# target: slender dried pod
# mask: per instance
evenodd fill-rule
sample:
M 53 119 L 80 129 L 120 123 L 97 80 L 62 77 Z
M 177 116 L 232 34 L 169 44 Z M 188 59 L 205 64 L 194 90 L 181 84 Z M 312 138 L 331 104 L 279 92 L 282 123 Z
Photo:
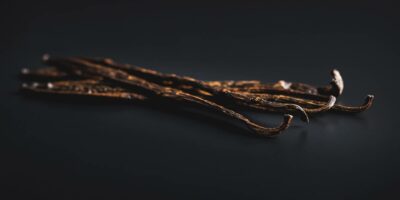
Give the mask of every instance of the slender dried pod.
M 212 109 L 243 122 L 258 135 L 267 136 L 272 136 L 277 134 L 286 129 L 289 125 L 293 116 L 286 114 L 284 115 L 284 119 L 282 123 L 279 127 L 265 127 L 251 121 L 249 119 L 238 113 L 221 105 L 205 99 L 174 88 L 161 86 L 157 84 L 148 81 L 129 74 L 123 71 L 88 62 L 77 58 L 60 59 L 54 59 L 46 55 L 44 62 L 51 65 L 56 64 L 57 66 L 82 70 L 86 73 L 96 76 L 100 76 L 108 79 L 140 90 L 145 93 L 153 96 L 166 98 L 174 100 L 192 103 Z
M 74 95 L 83 96 L 88 96 L 105 97 L 119 99 L 145 100 L 149 98 L 144 95 L 133 92 L 127 91 L 122 88 L 114 87 L 102 84 L 100 81 L 96 80 L 88 79 L 90 80 L 68 81 L 62 81 L 42 83 L 34 82 L 30 84 L 26 83 L 22 84 L 21 88 L 26 91 L 54 94 Z
M 330 96 L 327 101 L 315 100 L 311 99 L 320 99 L 325 100 L 327 97 L 316 94 L 317 87 L 300 83 L 292 83 L 285 81 L 279 81 L 275 83 L 267 84 L 262 85 L 260 81 L 254 80 L 244 80 L 242 81 L 207 81 L 208 84 L 213 87 L 227 87 L 238 92 L 251 98 L 260 98 L 276 102 L 298 104 L 308 113 L 315 113 L 327 111 L 331 108 L 335 111 L 356 113 L 365 111 L 371 107 L 374 97 L 373 95 L 368 95 L 365 100 L 364 104 L 357 106 L 351 106 L 339 104 L 331 105 L 334 103 L 334 99 Z M 21 70 L 21 76 L 24 78 L 46 81 L 55 80 L 62 80 L 68 78 L 75 78 L 80 77 L 84 74 L 79 70 L 68 71 L 69 73 L 62 71 L 58 68 L 54 67 L 44 67 L 46 68 L 30 69 L 25 68 Z M 285 92 L 292 92 L 292 96 L 288 95 L 263 93 L 254 93 L 244 90 L 253 88 L 256 86 L 259 88 L 266 87 L 278 90 L 285 90 Z M 203 90 L 195 90 L 192 86 L 179 85 L 180 89 L 184 89 L 191 90 L 201 96 L 205 97 L 213 95 Z M 246 105 L 246 107 L 253 108 L 257 110 L 270 111 L 272 109 L 266 109 L 259 105 L 246 102 L 238 102 L 238 104 Z M 339 80 L 338 76 L 336 74 L 334 79 Z M 101 80 L 101 77 L 96 77 L 95 80 Z M 288 85 L 292 88 L 288 91 Z M 279 110 L 277 109 L 273 111 L 279 112 Z M 84 78 L 88 78 L 87 74 Z
M 336 97 L 340 95 L 343 91 L 344 86 L 342 78 L 339 71 L 334 68 L 331 72 L 332 80 L 329 85 L 320 87 L 315 87 L 307 84 L 301 83 L 294 83 L 281 80 L 275 83 L 267 84 L 263 84 L 257 80 L 233 81 L 203 81 L 197 80 L 191 77 L 183 76 L 179 76 L 175 74 L 164 74 L 160 72 L 154 70 L 150 70 L 136 65 L 124 64 L 117 63 L 113 59 L 109 58 L 99 58 L 95 59 L 91 58 L 82 58 L 89 61 L 107 65 L 107 66 L 119 69 L 126 70 L 129 72 L 139 76 L 146 76 L 150 78 L 155 81 L 161 81 L 167 84 L 177 84 L 190 85 L 203 90 L 209 91 L 206 86 L 210 86 L 216 88 L 238 88 L 245 89 L 250 87 L 254 89 L 258 88 L 262 88 L 272 90 L 277 90 L 278 93 L 281 90 L 286 90 L 295 91 L 312 94 L 319 95 L 325 95 L 329 96 L 332 95 Z
M 354 113 L 360 112 L 370 108 L 374 99 L 374 95 L 368 95 L 361 106 L 349 106 L 336 103 L 336 98 L 342 94 L 344 86 L 342 77 L 337 69 L 331 71 L 332 81 L 327 85 L 319 87 L 303 83 L 290 82 L 282 80 L 275 83 L 262 83 L 257 80 L 225 81 L 204 81 L 184 76 L 179 76 L 175 74 L 166 74 L 133 65 L 121 64 L 115 62 L 111 59 L 72 57 L 52 57 L 45 55 L 42 60 L 48 65 L 55 66 L 31 70 L 26 68 L 21 70 L 21 77 L 26 80 L 38 80 L 42 83 L 23 84 L 21 88 L 25 91 L 54 94 L 74 95 L 145 101 L 151 99 L 168 99 L 179 102 L 190 103 L 216 111 L 244 123 L 258 135 L 267 136 L 274 136 L 287 128 L 292 120 L 292 115 L 285 114 L 283 122 L 277 127 L 266 127 L 253 122 L 243 115 L 225 106 L 233 104 L 261 111 L 271 111 L 283 113 L 288 113 L 298 112 L 302 114 L 302 119 L 308 122 L 308 113 L 313 114 L 332 110 L 341 112 Z
M 322 113 L 324 111 L 331 110 L 340 112 L 355 113 L 363 112 L 371 107 L 374 99 L 374 95 L 369 95 L 365 98 L 364 103 L 358 106 L 353 106 L 345 105 L 337 103 L 333 105 L 330 105 L 334 102 L 330 101 L 329 100 L 327 104 L 325 101 L 321 101 L 299 98 L 291 96 L 282 95 L 260 94 L 256 94 L 268 99 L 274 100 L 279 102 L 290 103 L 294 103 L 302 106 L 305 111 L 309 113 L 316 113 L 320 112 L 317 110 L 321 109 Z M 315 111 L 309 109 L 311 109 L 318 109 Z M 323 108 L 326 107 L 326 109 Z M 333 97 L 332 95 L 331 98 Z
M 309 118 L 307 112 L 299 105 L 288 103 L 281 103 L 252 98 L 248 98 L 240 93 L 236 93 L 226 88 L 208 85 L 207 82 L 195 79 L 191 77 L 183 76 L 179 76 L 175 74 L 164 74 L 154 70 L 150 70 L 145 68 L 133 65 L 115 63 L 112 59 L 102 59 L 80 58 L 64 58 L 65 60 L 74 59 L 75 64 L 91 63 L 120 70 L 155 83 L 167 85 L 171 87 L 178 87 L 188 92 L 195 90 L 200 91 L 204 94 L 208 93 L 218 98 L 227 98 L 234 101 L 241 102 L 238 104 L 245 106 L 254 103 L 260 106 L 264 110 L 276 112 L 281 112 L 286 111 L 292 113 L 299 113 L 303 121 L 309 122 Z M 227 82 L 223 83 L 230 85 L 239 85 L 243 86 L 248 85 L 253 85 L 258 83 L 258 81 L 242 81 L 237 83 Z

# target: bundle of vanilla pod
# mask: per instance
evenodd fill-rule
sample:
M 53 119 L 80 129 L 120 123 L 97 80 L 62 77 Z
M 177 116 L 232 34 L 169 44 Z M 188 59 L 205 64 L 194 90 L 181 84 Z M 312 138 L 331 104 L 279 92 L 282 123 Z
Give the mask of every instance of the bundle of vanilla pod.
M 273 83 L 263 83 L 257 80 L 221 81 L 205 81 L 185 76 L 161 73 L 157 71 L 134 65 L 119 63 L 109 58 L 65 57 L 57 57 L 44 54 L 42 61 L 47 67 L 36 69 L 29 69 L 25 68 L 21 70 L 21 77 L 25 80 L 37 80 L 33 82 L 26 82 L 22 84 L 22 91 L 29 92 L 64 95 L 75 95 L 137 101 L 147 101 L 151 99 L 166 100 L 176 102 L 183 102 L 204 107 L 244 123 L 253 133 L 263 136 L 274 136 L 288 128 L 293 118 L 292 114 L 298 114 L 303 121 L 309 122 L 309 115 L 317 113 L 332 111 L 355 113 L 364 111 L 371 107 L 374 96 L 369 94 L 361 106 L 349 106 L 336 103 L 336 99 L 342 94 L 344 85 L 343 80 L 338 70 L 332 70 L 329 84 L 322 86 L 315 86 L 303 83 L 280 81 Z M 283 122 L 275 127 L 267 127 L 253 121 L 236 110 L 248 109 L 266 112 L 277 112 L 283 114 Z

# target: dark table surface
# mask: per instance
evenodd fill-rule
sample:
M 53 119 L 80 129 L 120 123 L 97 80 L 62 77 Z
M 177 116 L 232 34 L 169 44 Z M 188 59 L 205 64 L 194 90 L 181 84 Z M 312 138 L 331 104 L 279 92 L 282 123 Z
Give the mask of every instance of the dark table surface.
M 399 66 L 400 62 L 399 31 L 399 14 L 394 5 L 349 1 L 338 3 L 327 3 L 286 1 L 282 3 L 238 2 L 215 2 L 211 4 L 180 2 L 157 3 L 131 2 L 108 3 L 104 1 L 90 2 L 29 2 L 2 1 L 1 6 L 0 122 L 0 199 L 90 199 L 133 199 L 138 197 L 148 199 L 388 199 L 400 199 L 400 134 L 397 128 Z M 326 114 L 313 117 L 308 125 L 297 119 L 287 131 L 274 139 L 265 139 L 251 136 L 241 124 L 194 110 L 174 111 L 173 107 L 167 108 L 110 102 L 28 96 L 18 93 L 20 81 L 17 77 L 20 67 L 41 67 L 40 58 L 43 53 L 62 55 L 108 56 L 123 62 L 136 64 L 161 71 L 187 75 L 206 80 L 241 79 L 258 79 L 268 83 L 282 79 L 320 85 L 329 83 L 329 69 L 338 68 L 344 77 L 345 89 L 340 101 L 350 104 L 360 104 L 368 93 L 376 96 L 373 107 L 366 112 L 356 115 Z M 279 115 L 266 113 L 252 117 L 270 125 L 277 125 L 281 119 Z

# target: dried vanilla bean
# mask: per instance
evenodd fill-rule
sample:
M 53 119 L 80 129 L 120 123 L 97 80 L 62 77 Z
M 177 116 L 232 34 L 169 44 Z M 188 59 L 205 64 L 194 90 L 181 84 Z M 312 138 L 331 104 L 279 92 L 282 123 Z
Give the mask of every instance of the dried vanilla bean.
M 324 96 L 316 94 L 317 87 L 301 83 L 292 83 L 284 81 L 280 81 L 276 83 L 268 84 L 261 84 L 261 82 L 256 80 L 247 80 L 243 81 L 209 81 L 207 82 L 210 86 L 227 87 L 231 90 L 235 90 L 252 98 L 256 98 L 258 97 L 272 101 L 284 103 L 289 103 L 301 105 L 304 110 L 308 113 L 316 113 L 326 111 L 332 107 L 332 110 L 343 112 L 351 112 L 355 113 L 365 111 L 372 105 L 373 95 L 369 95 L 367 96 L 364 104 L 359 106 L 350 106 L 338 104 L 332 105 L 334 103 L 332 97 L 330 99 Z M 67 77 L 72 77 L 78 75 L 82 75 L 82 72 L 78 70 L 73 71 L 73 74 L 68 74 L 55 67 L 47 67 L 45 68 L 40 68 L 35 70 L 31 69 L 26 69 L 21 70 L 21 74 L 25 77 L 33 77 L 45 80 L 50 80 L 57 79 L 61 80 Z M 257 93 L 248 92 L 256 88 L 260 90 L 266 89 L 264 91 L 268 89 L 283 90 L 282 92 L 286 94 L 290 92 L 292 96 L 279 94 Z M 201 90 L 193 90 L 193 88 L 189 86 L 180 85 L 181 89 L 189 89 L 194 91 L 199 95 L 204 97 L 213 95 Z M 243 102 L 239 102 L 239 104 L 246 104 L 246 106 L 254 109 L 270 111 L 259 105 Z M 286 89 L 288 85 L 292 86 L 290 90 Z M 332 74 L 334 74 L 333 70 Z M 311 100 L 316 99 L 318 100 Z
M 301 119 L 307 122 L 309 122 L 308 114 L 306 112 L 301 106 L 295 104 L 289 103 L 282 103 L 270 101 L 265 100 L 261 98 L 249 98 L 245 96 L 238 93 L 233 92 L 226 88 L 211 86 L 206 82 L 189 77 L 185 76 L 179 76 L 175 74 L 163 74 L 154 70 L 150 70 L 142 67 L 127 65 L 123 65 L 115 63 L 110 59 L 100 59 L 100 60 L 85 58 L 66 58 L 62 59 L 55 59 L 53 64 L 58 65 L 62 64 L 63 60 L 65 62 L 72 59 L 79 63 L 90 63 L 112 68 L 114 69 L 123 70 L 123 71 L 147 80 L 160 84 L 167 84 L 171 87 L 175 87 L 180 86 L 180 89 L 186 89 L 184 87 L 191 88 L 188 90 L 193 91 L 193 89 L 200 90 L 204 93 L 204 92 L 209 93 L 218 98 L 226 98 L 233 101 L 238 101 L 240 105 L 247 106 L 251 104 L 257 104 L 261 108 L 266 111 L 298 113 L 301 114 Z M 250 82 L 254 83 L 254 81 L 244 81 L 240 84 L 244 85 Z M 188 92 L 187 90 L 184 91 Z
M 88 96 L 106 97 L 111 98 L 121 99 L 144 100 L 149 99 L 144 95 L 127 91 L 122 88 L 114 87 L 103 84 L 98 80 L 89 79 L 85 80 L 62 81 L 42 83 L 34 82 L 30 84 L 26 83 L 22 83 L 22 89 L 28 91 L 38 92 L 42 93 L 59 94 L 71 95 Z
M 127 71 L 136 75 L 143 78 L 142 76 L 147 77 L 154 81 L 162 82 L 165 84 L 177 84 L 188 85 L 196 87 L 196 88 L 205 90 L 211 93 L 206 86 L 210 86 L 216 88 L 228 88 L 226 87 L 235 88 L 262 88 L 272 90 L 278 90 L 276 91 L 283 90 L 298 91 L 300 92 L 318 95 L 327 95 L 328 97 L 331 95 L 338 97 L 343 91 L 344 84 L 341 76 L 338 70 L 335 69 L 331 71 L 332 80 L 329 85 L 320 87 L 316 87 L 302 83 L 292 83 L 284 81 L 278 81 L 277 83 L 267 84 L 261 84 L 261 82 L 256 80 L 244 81 L 203 81 L 197 80 L 193 78 L 185 76 L 181 76 L 174 74 L 164 74 L 155 70 L 151 70 L 141 67 L 135 65 L 125 64 L 116 63 L 113 59 L 109 58 L 99 58 L 95 59 L 91 58 L 81 58 L 93 62 L 106 65 L 107 66 Z
M 20 77 L 26 80 L 26 79 L 33 80 L 40 80 L 44 78 L 48 80 L 56 80 L 67 79 L 72 78 L 69 74 L 62 71 L 54 67 L 45 67 L 37 69 L 31 70 L 33 69 L 25 68 L 21 69 L 20 73 Z
M 147 94 L 158 97 L 162 97 L 178 101 L 188 102 L 207 107 L 239 120 L 243 122 L 258 135 L 269 136 L 275 135 L 287 128 L 292 119 L 292 116 L 288 114 L 284 114 L 284 120 L 280 126 L 270 128 L 259 125 L 249 120 L 249 119 L 238 113 L 225 107 L 213 102 L 191 94 L 184 92 L 181 90 L 169 87 L 165 87 L 148 81 L 129 74 L 123 71 L 105 67 L 100 65 L 81 60 L 75 58 L 61 59 L 54 59 L 50 57 L 46 57 L 44 62 L 51 65 L 55 64 L 58 67 L 71 68 L 75 69 L 77 68 L 91 75 L 98 76 L 132 87 L 131 89 L 139 89 Z
M 341 95 L 344 87 L 343 80 L 338 70 L 335 69 L 331 71 L 332 80 L 329 85 L 318 87 L 303 83 L 288 82 L 283 80 L 281 80 L 275 83 L 269 83 L 263 84 L 258 81 L 246 81 L 245 84 L 241 84 L 241 82 L 229 81 L 210 81 L 206 83 L 209 85 L 215 87 L 228 87 L 232 89 L 230 90 L 237 91 L 255 92 L 262 93 L 264 90 L 267 93 L 271 92 L 279 94 L 281 91 L 289 92 L 296 92 L 300 95 L 307 95 L 307 94 L 319 96 L 325 98 L 331 95 L 337 97 Z M 105 63 L 109 63 L 111 62 L 110 58 L 103 61 Z M 327 96 L 323 97 L 322 96 Z
M 42 93 L 96 97 L 108 97 L 106 98 L 146 101 L 150 99 L 169 99 L 173 101 L 190 103 L 219 112 L 244 123 L 257 134 L 264 136 L 274 136 L 288 127 L 292 119 L 291 115 L 285 114 L 283 122 L 277 127 L 265 127 L 253 122 L 243 115 L 227 107 L 236 105 L 260 111 L 271 111 L 283 113 L 290 113 L 298 112 L 302 114 L 302 119 L 308 121 L 308 114 L 330 111 L 336 111 L 352 113 L 361 112 L 371 107 L 374 96 L 369 94 L 361 106 L 349 106 L 336 103 L 336 98 L 342 94 L 344 86 L 342 78 L 338 70 L 331 71 L 332 81 L 326 86 L 315 86 L 303 83 L 290 82 L 281 80 L 275 83 L 262 83 L 257 80 L 225 81 L 204 81 L 184 76 L 179 76 L 175 74 L 166 74 L 133 65 L 119 64 L 110 59 L 73 57 L 50 57 L 46 54 L 42 59 L 49 67 L 32 70 L 26 69 L 21 70 L 21 77 L 25 80 L 34 80 L 38 81 L 31 84 L 23 84 L 22 89 L 28 91 Z
M 200 93 L 206 96 L 216 95 L 218 99 L 218 94 L 222 93 L 227 96 L 240 101 L 236 101 L 239 105 L 243 105 L 249 107 L 256 108 L 260 110 L 273 111 L 279 111 L 280 109 L 293 110 L 300 110 L 301 112 L 314 113 L 323 112 L 329 110 L 334 104 L 336 100 L 332 95 L 339 96 L 342 92 L 344 87 L 342 78 L 338 70 L 331 70 L 332 80 L 328 86 L 316 87 L 302 83 L 292 83 L 284 81 L 280 81 L 272 84 L 262 84 L 258 81 L 241 81 L 237 82 L 233 81 L 216 81 L 208 82 L 200 81 L 190 77 L 180 76 L 173 74 L 163 74 L 154 70 L 150 70 L 133 65 L 123 64 L 119 64 L 110 59 L 93 59 L 83 58 L 89 61 L 97 63 L 101 63 L 107 66 L 119 69 L 126 70 L 131 73 L 141 75 L 148 78 L 165 84 L 176 85 L 183 85 L 191 90 L 194 88 Z M 286 93 L 294 94 L 298 93 L 300 97 L 308 96 L 315 97 L 319 97 L 318 100 L 326 102 L 314 105 L 318 108 L 302 108 L 304 104 L 300 106 L 295 102 L 283 101 L 279 102 L 270 100 L 261 95 L 249 97 L 249 95 L 243 95 L 242 91 L 251 92 L 254 90 L 268 90 L 279 93 L 282 89 Z M 302 119 L 308 122 L 308 116 L 303 114 Z M 332 94 L 328 96 L 323 96 L 318 93 L 322 91 L 323 94 Z
M 307 112 L 312 113 L 314 112 L 309 112 L 310 107 L 311 108 L 315 108 L 320 109 L 322 105 L 326 105 L 326 102 L 314 100 L 298 98 L 290 96 L 281 95 L 259 94 L 255 94 L 264 97 L 262 98 L 272 99 L 279 102 L 295 103 L 302 106 Z M 372 105 L 374 97 L 373 95 L 368 95 L 365 99 L 363 104 L 359 106 L 351 106 L 339 104 L 334 104 L 331 108 L 331 110 L 335 111 L 344 112 L 355 113 L 362 112 L 370 108 Z
M 95 80 L 87 80 L 83 81 L 71 81 L 51 82 L 44 84 L 37 83 L 29 84 L 23 84 L 22 89 L 35 92 L 44 93 L 57 94 L 72 95 L 89 96 L 113 98 L 118 99 L 141 100 L 145 100 L 149 97 L 144 96 L 144 95 L 126 91 L 125 89 L 121 88 L 115 88 L 104 85 Z M 247 118 L 242 115 L 231 110 L 227 109 L 220 105 L 205 101 L 200 98 L 194 98 L 190 96 L 179 95 L 172 98 L 175 100 L 180 101 L 186 101 L 190 98 L 189 102 L 195 102 L 201 105 L 211 108 L 215 110 L 220 111 L 226 115 L 243 122 L 252 130 L 257 134 L 263 136 L 273 136 L 279 133 L 287 128 L 290 123 L 292 119 L 292 115 L 284 115 L 284 120 L 280 126 L 275 128 L 267 128 L 255 123 L 251 121 Z

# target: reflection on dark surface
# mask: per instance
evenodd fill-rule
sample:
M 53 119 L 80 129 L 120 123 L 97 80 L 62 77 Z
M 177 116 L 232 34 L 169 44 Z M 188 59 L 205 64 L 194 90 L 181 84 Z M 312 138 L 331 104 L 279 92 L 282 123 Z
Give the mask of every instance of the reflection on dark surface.
M 399 17 L 395 6 L 383 3 L 372 4 L 355 2 L 337 3 L 229 3 L 222 2 L 209 5 L 190 3 L 164 3 L 122 2 L 111 4 L 104 2 L 64 2 L 26 3 L 3 1 L 0 6 L 4 11 L 0 12 L 2 27 L 9 27 L 0 33 L 1 47 L 0 88 L 1 92 L 0 117 L 0 169 L 0 197 L 10 196 L 16 199 L 86 199 L 91 198 L 106 199 L 159 198 L 188 199 L 267 199 L 399 199 L 400 178 L 399 135 L 396 130 L 398 92 L 396 86 L 399 62 Z M 243 79 L 258 79 L 269 83 L 280 79 L 317 84 L 326 84 L 326 74 L 334 67 L 340 69 L 345 82 L 344 94 L 340 101 L 357 105 L 366 94 L 374 94 L 376 98 L 373 107 L 368 111 L 355 116 L 336 114 L 322 115 L 312 119 L 308 125 L 298 121 L 282 135 L 271 140 L 248 136 L 246 129 L 231 122 L 225 123 L 216 116 L 192 114 L 198 110 L 182 111 L 160 104 L 160 109 L 135 104 L 95 103 L 60 98 L 47 100 L 19 95 L 17 74 L 21 67 L 31 67 L 44 52 L 62 55 L 112 56 L 123 62 L 137 64 L 165 72 L 173 72 L 206 80 Z M 254 115 L 258 121 L 274 124 L 281 120 L 277 115 Z

